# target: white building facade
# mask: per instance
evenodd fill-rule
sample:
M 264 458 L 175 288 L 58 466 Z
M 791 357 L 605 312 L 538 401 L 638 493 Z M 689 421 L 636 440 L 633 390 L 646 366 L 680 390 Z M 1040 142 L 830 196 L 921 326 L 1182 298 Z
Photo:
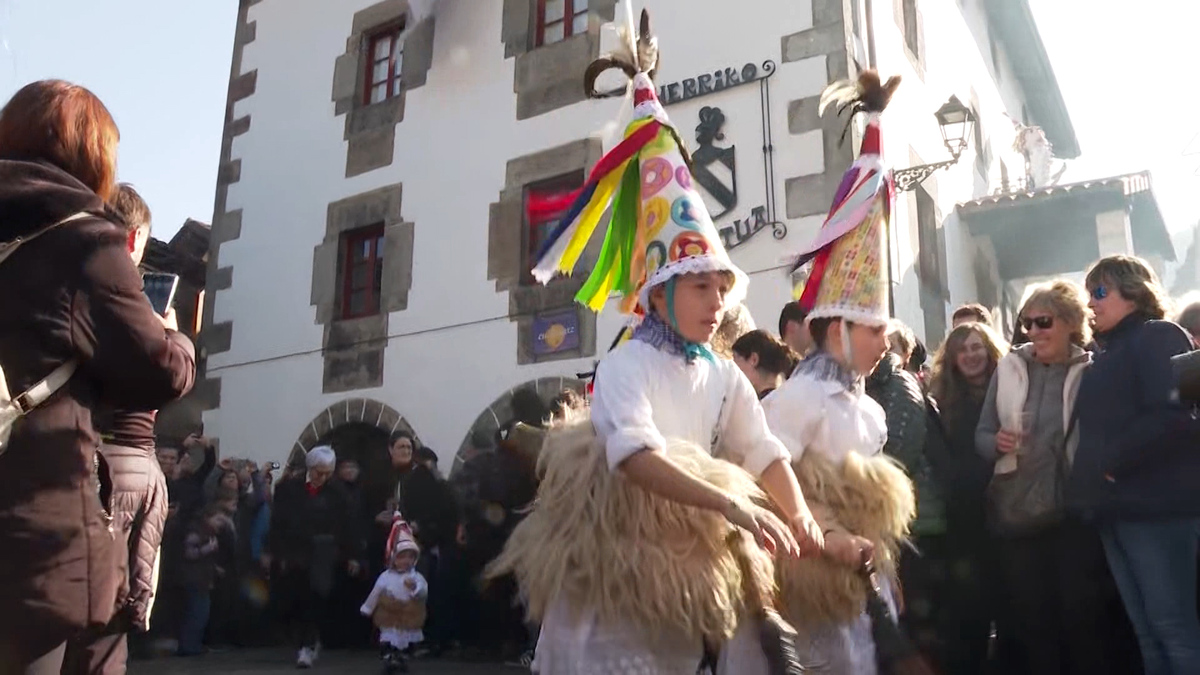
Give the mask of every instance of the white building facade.
M 540 287 L 528 275 L 532 254 L 548 226 L 526 216 L 527 195 L 575 188 L 603 152 L 622 100 L 585 101 L 582 70 L 612 42 L 612 22 L 625 14 L 624 0 L 442 0 L 432 19 L 416 22 L 407 0 L 242 0 L 239 16 L 213 225 L 202 345 L 208 371 L 199 386 L 207 432 L 227 455 L 282 462 L 322 441 L 359 454 L 384 443 L 389 432 L 405 427 L 438 453 L 445 470 L 464 448 L 483 447 L 514 414 L 513 392 L 530 388 L 546 401 L 592 368 L 624 323 L 614 306 L 597 317 L 571 301 L 586 273 Z M 1022 31 L 995 27 L 1023 0 L 765 0 L 737 5 L 693 0 L 645 0 L 664 54 L 657 77 L 666 109 L 695 156 L 697 178 L 734 259 L 753 279 L 746 303 L 761 328 L 772 328 L 793 291 L 784 260 L 814 237 L 857 141 L 854 130 L 841 142 L 844 121 L 817 116 L 817 98 L 826 84 L 871 66 L 906 79 L 885 116 L 885 154 L 897 168 L 948 158 L 933 113 L 953 94 L 973 108 L 982 123 L 960 161 L 900 196 L 893 232 L 893 285 L 896 315 L 937 344 L 955 303 L 981 300 L 995 306 L 1000 282 L 987 241 L 971 237 L 954 216 L 955 204 L 991 194 L 1007 176 L 1024 176 L 1023 159 L 1011 151 L 1013 127 L 1004 114 L 1044 127 L 1055 143 L 1071 152 L 1075 141 L 1056 89 L 1027 94 L 1032 77 L 1015 72 L 1004 51 L 1014 35 L 1040 42 L 1030 22 Z

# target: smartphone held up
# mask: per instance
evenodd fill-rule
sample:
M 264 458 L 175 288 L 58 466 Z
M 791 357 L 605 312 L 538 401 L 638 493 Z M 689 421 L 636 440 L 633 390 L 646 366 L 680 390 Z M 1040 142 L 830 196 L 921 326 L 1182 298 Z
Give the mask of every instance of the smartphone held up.
M 155 312 L 161 316 L 165 316 L 173 304 L 180 280 L 179 275 L 166 273 L 144 273 L 143 278 L 143 290 Z

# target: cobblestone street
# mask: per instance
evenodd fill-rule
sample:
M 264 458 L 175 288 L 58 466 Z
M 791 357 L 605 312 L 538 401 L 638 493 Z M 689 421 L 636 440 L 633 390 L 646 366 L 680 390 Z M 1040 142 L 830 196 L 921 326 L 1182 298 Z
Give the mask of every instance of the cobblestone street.
M 311 671 L 298 671 L 294 665 L 294 654 L 285 650 L 266 649 L 249 649 L 215 653 L 196 658 L 170 658 L 130 662 L 130 675 L 185 675 L 208 674 L 233 675 L 293 675 L 300 672 L 310 672 L 316 675 L 353 675 L 383 673 L 377 654 L 368 651 L 346 652 L 325 652 Z M 410 663 L 410 672 L 417 675 L 516 675 L 529 672 L 525 669 L 489 663 L 465 663 L 440 660 L 417 660 Z

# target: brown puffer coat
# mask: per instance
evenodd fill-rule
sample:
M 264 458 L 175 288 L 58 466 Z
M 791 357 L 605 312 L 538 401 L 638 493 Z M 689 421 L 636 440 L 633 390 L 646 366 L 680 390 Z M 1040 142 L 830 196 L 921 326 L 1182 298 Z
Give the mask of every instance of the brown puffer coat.
M 158 567 L 163 530 L 168 513 L 168 497 L 165 479 L 152 448 L 138 448 L 105 444 L 100 450 L 107 463 L 112 477 L 112 506 L 113 528 L 117 543 L 114 554 L 120 587 L 116 603 L 116 611 L 125 611 L 130 624 L 139 631 L 147 631 L 157 583 Z
M 23 391 L 69 360 L 77 360 L 80 368 L 66 385 L 15 425 L 8 450 L 0 458 L 0 653 L 36 654 L 61 642 L 85 626 L 106 624 L 113 614 L 119 577 L 112 563 L 113 534 L 99 496 L 100 468 L 91 411 L 102 404 L 132 410 L 154 410 L 187 392 L 194 382 L 194 349 L 185 335 L 165 330 L 141 291 L 141 279 L 128 254 L 124 226 L 86 186 L 56 167 L 36 162 L 0 160 L 0 241 L 11 241 L 82 211 L 96 215 L 61 225 L 18 249 L 0 267 L 0 360 L 12 391 Z

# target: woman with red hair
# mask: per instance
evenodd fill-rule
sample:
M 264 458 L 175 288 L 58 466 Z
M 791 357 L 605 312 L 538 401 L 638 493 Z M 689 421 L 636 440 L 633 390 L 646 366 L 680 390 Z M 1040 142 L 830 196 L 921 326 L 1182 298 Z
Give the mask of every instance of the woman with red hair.
M 0 244 L 6 255 L 0 263 L 0 361 L 10 394 L 20 400 L 19 416 L 0 451 L 0 656 L 0 673 L 58 673 L 67 640 L 89 627 L 105 625 L 114 613 L 118 582 L 108 500 L 111 486 L 92 422 L 92 408 L 102 404 L 130 410 L 153 410 L 189 391 L 195 377 L 194 350 L 187 338 L 177 332 L 173 315 L 157 316 L 141 291 L 141 279 L 131 259 L 124 221 L 107 206 L 116 190 L 117 127 L 103 103 L 85 87 L 49 79 L 24 86 L 0 111 Z

